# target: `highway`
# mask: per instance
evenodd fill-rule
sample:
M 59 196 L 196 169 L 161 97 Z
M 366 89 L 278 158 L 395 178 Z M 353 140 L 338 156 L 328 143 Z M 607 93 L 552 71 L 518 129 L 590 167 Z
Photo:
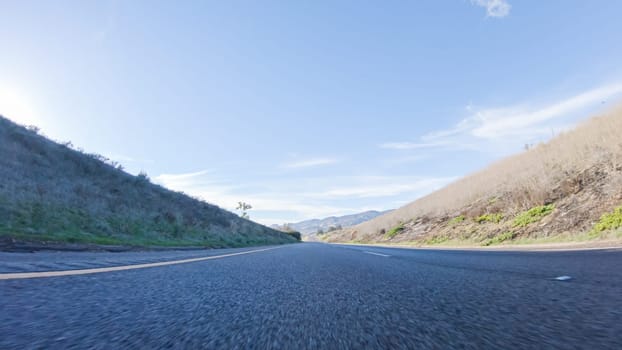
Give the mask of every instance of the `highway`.
M 305 243 L 284 246 L 221 250 L 107 253 L 49 252 L 27 253 L 0 253 L 0 349 L 68 348 L 123 349 L 129 348 L 288 349 L 510 349 L 622 349 L 622 250 L 554 251 L 523 252 L 408 249 Z M 27 273 L 91 269 L 88 274 L 47 276 Z M 129 265 L 142 265 L 132 269 L 98 270 Z M 190 259 L 194 260 L 172 264 L 166 262 Z

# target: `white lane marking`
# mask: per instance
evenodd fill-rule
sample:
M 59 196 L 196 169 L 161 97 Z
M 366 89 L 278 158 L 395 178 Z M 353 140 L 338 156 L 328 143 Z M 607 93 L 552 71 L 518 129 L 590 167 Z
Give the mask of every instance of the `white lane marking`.
M 390 257 L 390 255 L 389 255 L 378 253 L 373 252 L 369 251 L 362 251 L 365 253 L 379 256 L 386 257 Z
M 24 279 L 33 278 L 55 277 L 64 276 L 90 274 L 129 270 L 165 266 L 179 264 L 203 261 L 254 253 L 276 249 L 284 247 L 276 247 L 260 249 L 214 256 L 177 260 L 161 262 L 140 264 L 99 268 L 85 269 L 56 271 L 36 272 L 16 273 L 4 273 L 0 274 L 0 280 Z
M 565 275 L 564 276 L 560 276 L 555 278 L 555 280 L 562 281 L 567 281 L 571 279 L 572 279 L 572 277 Z

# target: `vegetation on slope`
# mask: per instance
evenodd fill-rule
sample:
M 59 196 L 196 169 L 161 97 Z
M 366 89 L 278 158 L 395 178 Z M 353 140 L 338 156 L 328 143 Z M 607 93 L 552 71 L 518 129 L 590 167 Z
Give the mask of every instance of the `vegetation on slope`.
M 386 237 L 391 238 L 395 237 L 396 235 L 404 230 L 404 226 L 403 223 L 399 223 L 396 227 L 394 227 L 391 229 L 386 233 Z
M 499 223 L 503 218 L 503 214 L 501 213 L 488 213 L 479 216 L 474 220 L 478 223 L 484 223 L 488 222 Z
M 613 212 L 603 214 L 598 222 L 594 226 L 590 233 L 591 236 L 598 236 L 601 232 L 619 229 L 622 225 L 622 206 L 621 206 L 614 209 Z
M 544 217 L 550 214 L 554 209 L 553 203 L 548 205 L 543 205 L 534 207 L 524 212 L 517 215 L 513 221 L 513 227 L 524 227 L 532 223 L 538 222 Z
M 292 237 L 298 241 L 302 241 L 302 236 L 301 232 L 297 231 L 294 229 L 288 224 L 284 224 L 283 226 L 277 226 L 275 229 L 288 235 Z
M 562 134 L 548 142 L 497 162 L 483 170 L 454 182 L 444 188 L 392 212 L 351 228 L 332 233 L 324 237 L 326 241 L 403 243 L 420 245 L 429 244 L 460 244 L 489 245 L 542 240 L 550 241 L 558 238 L 566 240 L 610 238 L 612 230 L 620 231 L 622 220 L 622 167 L 622 107 L 591 119 L 573 130 Z M 393 236 L 384 233 L 399 224 L 403 228 Z
M 88 154 L 74 149 L 70 143 L 58 144 L 38 134 L 35 128 L 24 128 L 0 116 L 0 237 L 40 242 L 50 241 L 105 244 L 157 245 L 227 247 L 295 242 L 291 236 L 239 217 L 234 214 L 184 194 L 172 191 L 151 183 L 145 173 L 134 176 L 124 172 L 120 166 L 98 154 Z

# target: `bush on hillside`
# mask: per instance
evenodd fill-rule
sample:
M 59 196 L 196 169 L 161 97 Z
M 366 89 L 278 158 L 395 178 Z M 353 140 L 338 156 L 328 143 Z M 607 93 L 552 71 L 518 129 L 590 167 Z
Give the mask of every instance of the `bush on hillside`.
M 288 235 L 289 235 L 294 238 L 298 241 L 301 241 L 302 237 L 301 233 L 297 231 L 287 231 L 289 232 L 284 232 Z
M 511 231 L 508 231 L 496 236 L 489 239 L 484 240 L 481 244 L 483 246 L 488 246 L 498 244 L 512 239 L 515 237 L 515 233 Z
M 553 211 L 555 207 L 552 203 L 548 205 L 536 206 L 520 214 L 514 219 L 513 224 L 514 227 L 524 227 L 532 223 L 539 221 L 544 217 L 548 215 Z
M 485 214 L 480 216 L 475 219 L 476 222 L 480 224 L 488 222 L 497 223 L 499 223 L 503 218 L 503 214 L 499 213 L 494 213 L 492 214 L 488 213 L 490 214 Z
M 394 237 L 399 233 L 404 230 L 404 225 L 405 224 L 401 223 L 394 227 L 386 233 L 386 237 L 389 238 L 389 239 Z
M 460 215 L 456 217 L 455 217 L 450 220 L 449 220 L 448 224 L 451 226 L 455 225 L 464 221 L 465 220 L 465 216 L 464 215 Z
M 603 231 L 614 230 L 622 227 L 622 206 L 621 206 L 614 209 L 613 212 L 603 214 L 598 222 L 594 226 L 590 233 L 591 236 L 596 236 Z

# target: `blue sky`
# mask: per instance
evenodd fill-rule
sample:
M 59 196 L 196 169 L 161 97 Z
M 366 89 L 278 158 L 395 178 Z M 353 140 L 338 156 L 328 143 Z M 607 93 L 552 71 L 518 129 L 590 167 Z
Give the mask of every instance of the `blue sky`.
M 525 144 L 541 142 L 569 128 L 591 114 L 611 106 L 622 94 L 621 1 L 514 1 L 510 0 L 378 1 L 0 1 L 0 113 L 23 124 L 36 124 L 53 139 L 67 141 L 122 162 L 129 172 L 146 171 L 154 181 L 197 196 L 232 211 L 239 200 L 252 203 L 251 219 L 268 224 L 398 207 L 506 155 L 521 151 Z

